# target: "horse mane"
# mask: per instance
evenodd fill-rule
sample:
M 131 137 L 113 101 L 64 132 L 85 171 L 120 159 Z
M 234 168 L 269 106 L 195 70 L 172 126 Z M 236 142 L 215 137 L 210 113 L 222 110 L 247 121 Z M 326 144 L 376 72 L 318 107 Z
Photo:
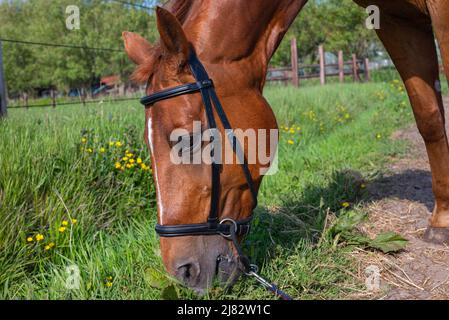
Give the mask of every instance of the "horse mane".
M 165 8 L 174 14 L 178 20 L 183 25 L 191 9 L 195 0 L 172 0 L 168 2 L 167 2 L 165 6 L 163 7 Z
M 163 52 L 160 42 L 157 42 L 152 48 L 151 52 L 149 56 L 146 61 L 137 67 L 131 76 L 131 80 L 137 83 L 146 83 L 153 74 Z M 186 20 L 188 16 L 193 5 L 193 2 L 199 0 L 169 0 L 163 7 L 173 13 L 178 20 L 182 25 Z

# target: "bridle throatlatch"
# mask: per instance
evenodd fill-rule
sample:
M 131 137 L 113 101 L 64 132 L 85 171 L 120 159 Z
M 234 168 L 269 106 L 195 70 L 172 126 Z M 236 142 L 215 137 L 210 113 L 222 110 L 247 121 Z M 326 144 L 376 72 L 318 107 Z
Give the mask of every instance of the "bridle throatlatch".
M 250 259 L 244 254 L 237 238 L 249 234 L 252 216 L 246 219 L 240 220 L 235 220 L 228 218 L 224 218 L 220 219 L 219 214 L 220 188 L 220 165 L 212 153 L 211 176 L 211 199 L 210 210 L 207 222 L 196 224 L 172 225 L 156 225 L 156 232 L 162 237 L 173 237 L 207 235 L 220 235 L 232 241 L 237 252 L 239 261 L 243 272 L 247 275 L 253 277 L 267 289 L 280 298 L 286 300 L 292 300 L 289 296 L 267 281 L 258 275 L 258 268 L 250 263 Z M 197 93 L 201 94 L 204 106 L 209 130 L 214 131 L 218 130 L 214 114 L 215 111 L 231 143 L 234 152 L 239 159 L 245 179 L 252 196 L 253 202 L 253 210 L 257 205 L 257 194 L 251 174 L 246 160 L 243 155 L 243 150 L 239 142 L 233 133 L 232 128 L 224 110 L 216 93 L 213 82 L 209 77 L 207 72 L 192 48 L 189 56 L 188 63 L 196 82 L 174 87 L 151 94 L 142 98 L 141 102 L 146 108 L 150 108 L 157 102 L 188 94 Z

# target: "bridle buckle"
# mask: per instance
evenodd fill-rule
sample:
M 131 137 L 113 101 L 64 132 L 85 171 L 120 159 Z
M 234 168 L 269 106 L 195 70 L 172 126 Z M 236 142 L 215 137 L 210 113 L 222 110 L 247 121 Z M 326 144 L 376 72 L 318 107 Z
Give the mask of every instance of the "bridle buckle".
M 230 222 L 234 227 L 234 234 L 237 234 L 239 229 L 238 225 L 236 221 L 230 218 L 224 218 L 226 219 L 222 219 L 219 223 L 219 225 L 222 225 L 226 223 L 226 222 Z M 231 231 L 229 235 L 225 235 L 224 233 L 220 232 L 218 233 L 225 238 L 231 239 L 230 238 L 232 237 L 232 233 Z

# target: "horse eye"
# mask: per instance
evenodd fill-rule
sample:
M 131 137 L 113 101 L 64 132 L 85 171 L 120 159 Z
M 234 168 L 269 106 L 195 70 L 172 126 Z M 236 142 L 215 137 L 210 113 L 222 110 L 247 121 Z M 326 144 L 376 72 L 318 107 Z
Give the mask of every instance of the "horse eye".
M 195 152 L 201 147 L 202 143 L 201 138 L 201 134 L 197 133 L 191 133 L 191 134 L 184 136 L 182 136 L 178 137 L 178 141 L 175 143 L 181 146 L 180 150 L 179 151 L 180 156 L 187 153 L 193 154 Z

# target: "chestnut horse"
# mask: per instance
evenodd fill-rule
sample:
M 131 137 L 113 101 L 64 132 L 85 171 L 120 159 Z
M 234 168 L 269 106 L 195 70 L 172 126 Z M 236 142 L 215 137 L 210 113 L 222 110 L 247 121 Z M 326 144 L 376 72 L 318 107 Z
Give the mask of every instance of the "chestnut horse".
M 132 61 L 138 65 L 133 77 L 137 82 L 148 83 L 147 94 L 188 83 L 195 82 L 187 63 L 190 51 L 194 50 L 214 82 L 218 96 L 233 128 L 248 129 L 277 129 L 277 124 L 273 112 L 262 94 L 269 61 L 293 21 L 308 0 L 253 0 L 172 0 L 164 8 L 157 8 L 157 27 L 161 38 L 159 43 L 152 45 L 139 35 L 129 32 L 123 33 L 126 51 Z M 419 130 L 426 144 L 432 172 L 435 207 L 426 236 L 429 241 L 442 242 L 449 240 L 449 152 L 440 85 L 437 54 L 434 34 L 440 45 L 447 76 L 449 71 L 449 8 L 446 0 L 354 0 L 360 6 L 377 5 L 381 13 L 381 28 L 376 31 L 391 56 L 405 83 Z M 145 140 L 151 150 L 153 171 L 157 194 L 158 224 L 163 225 L 202 223 L 208 219 L 211 195 L 210 165 L 175 165 L 170 160 L 170 133 L 179 127 L 192 132 L 192 122 L 196 120 L 208 126 L 200 94 L 189 94 L 158 102 L 146 111 Z M 160 239 L 162 258 L 167 270 L 189 286 L 199 291 L 210 286 L 213 278 L 217 275 L 222 283 L 232 283 L 239 274 L 239 264 L 233 243 L 218 235 L 210 236 L 201 235 Z M 243 219 L 251 215 L 254 203 L 240 165 L 222 165 L 219 204 L 220 218 Z M 256 190 L 261 183 L 260 164 L 256 163 L 249 166 Z

